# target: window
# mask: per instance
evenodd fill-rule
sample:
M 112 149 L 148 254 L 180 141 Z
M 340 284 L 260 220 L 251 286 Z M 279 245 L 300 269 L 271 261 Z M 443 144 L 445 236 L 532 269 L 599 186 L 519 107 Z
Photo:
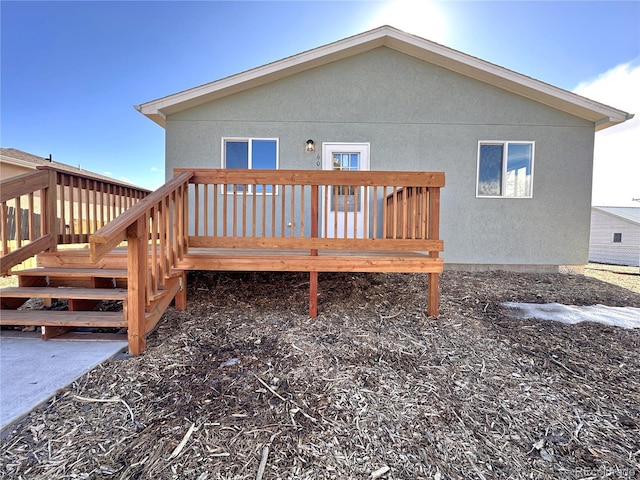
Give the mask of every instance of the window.
M 332 186 L 332 199 L 330 207 L 332 211 L 344 212 L 345 210 L 345 196 L 347 197 L 346 202 L 346 208 L 348 212 L 361 211 L 360 198 L 356 196 L 356 189 L 360 187 L 350 186 L 341 186 Z M 333 170 L 348 171 L 360 171 L 360 153 L 345 153 L 333 152 Z M 358 206 L 355 205 L 356 197 L 358 200 Z
M 222 167 L 230 169 L 269 169 L 273 170 L 278 168 L 278 139 L 230 138 L 223 138 L 222 145 Z M 265 192 L 262 185 L 255 186 L 255 193 L 268 193 L 272 193 L 273 185 L 268 185 L 264 186 Z M 237 191 L 243 191 L 244 185 L 237 185 Z M 253 193 L 253 186 L 249 185 L 247 193 Z M 228 186 L 229 191 L 233 190 L 233 185 Z
M 478 157 L 477 197 L 497 197 L 532 198 L 532 187 L 534 146 L 533 142 L 479 142 Z
M 614 233 L 613 236 L 613 243 L 621 243 L 622 241 L 622 233 Z

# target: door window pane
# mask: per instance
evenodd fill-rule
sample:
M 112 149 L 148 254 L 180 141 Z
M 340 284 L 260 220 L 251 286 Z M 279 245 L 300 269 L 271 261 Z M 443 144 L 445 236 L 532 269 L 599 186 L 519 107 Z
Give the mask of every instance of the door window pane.
M 361 210 L 361 202 L 359 193 L 356 203 L 356 186 L 341 185 L 332 187 L 332 193 L 333 197 L 331 203 L 331 211 L 344 212 L 352 212 Z M 358 171 L 360 162 L 360 153 L 333 153 L 333 169 L 343 171 Z
M 333 170 L 352 171 L 358 171 L 359 167 L 360 153 L 334 153 L 333 158 Z

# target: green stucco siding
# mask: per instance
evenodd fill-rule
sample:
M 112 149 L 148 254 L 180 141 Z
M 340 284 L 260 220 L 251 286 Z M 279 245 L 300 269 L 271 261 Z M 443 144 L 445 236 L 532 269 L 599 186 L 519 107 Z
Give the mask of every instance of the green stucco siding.
M 168 178 L 175 167 L 217 168 L 221 166 L 221 138 L 227 136 L 280 138 L 280 169 L 320 169 L 321 142 L 371 142 L 371 170 L 404 170 L 445 171 L 447 180 L 441 200 L 441 236 L 445 242 L 444 258 L 447 263 L 493 265 L 581 265 L 587 262 L 589 233 L 594 124 L 525 98 L 386 48 L 382 47 L 170 116 L 166 119 L 166 165 Z M 533 199 L 500 199 L 476 198 L 477 151 L 480 140 L 535 141 Z M 315 154 L 304 153 L 306 139 L 313 139 L 317 146 Z

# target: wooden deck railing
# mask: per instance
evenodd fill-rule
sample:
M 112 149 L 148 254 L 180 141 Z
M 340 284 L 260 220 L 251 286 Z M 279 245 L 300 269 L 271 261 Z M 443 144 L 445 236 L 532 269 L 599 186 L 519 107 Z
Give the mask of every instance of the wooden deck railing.
M 270 171 L 246 170 L 198 169 L 194 170 L 176 169 L 176 173 L 189 171 L 195 173 L 190 181 L 189 246 L 215 248 L 304 249 L 323 249 L 431 251 L 437 252 L 443 250 L 443 244 L 439 237 L 439 190 L 444 184 L 444 174 L 429 172 L 395 172 L 371 171 L 361 172 L 281 170 Z
M 101 180 L 89 176 L 45 166 L 35 171 L 4 180 L 0 184 L 1 193 L 0 197 L 1 275 L 7 275 L 11 268 L 43 251 L 55 251 L 58 245 L 76 243 L 87 243 L 91 234 L 146 196 L 149 191 L 115 181 Z M 25 229 L 24 220 L 27 224 Z
M 431 238 L 439 238 L 439 189 L 424 187 L 417 187 L 411 186 L 406 188 L 396 189 L 386 197 L 386 208 L 389 221 L 386 226 L 386 238 L 416 239 Z
M 59 227 L 58 232 L 58 244 L 88 243 L 90 235 L 103 226 L 107 224 L 151 193 L 144 189 L 114 181 L 101 180 L 90 177 L 64 171 L 54 171 L 56 175 Z
M 168 304 L 182 287 L 182 276 L 177 282 L 171 271 L 187 250 L 188 183 L 193 174 L 188 172 L 178 175 L 117 218 L 90 236 L 90 253 L 92 262 L 96 263 L 126 239 L 127 248 L 128 299 L 127 306 L 129 346 L 133 354 L 138 354 L 145 350 L 146 335 L 157 323 Z M 185 295 L 176 298 L 178 308 L 184 308 Z M 165 293 L 160 303 L 153 308 L 155 298 L 159 298 L 161 291 Z

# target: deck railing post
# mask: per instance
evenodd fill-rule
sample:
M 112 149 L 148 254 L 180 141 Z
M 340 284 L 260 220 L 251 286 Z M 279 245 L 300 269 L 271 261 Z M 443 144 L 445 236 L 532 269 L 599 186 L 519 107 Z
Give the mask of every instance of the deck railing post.
M 51 243 L 48 251 L 54 252 L 57 251 L 58 239 L 58 221 L 57 214 L 58 210 L 57 187 L 57 172 L 54 170 L 48 170 L 49 176 L 49 185 L 45 191 L 45 198 L 41 198 L 41 206 L 44 210 L 42 217 L 42 222 L 41 237 L 48 233 L 51 237 Z
M 130 354 L 139 355 L 146 349 L 146 298 L 148 269 L 147 265 L 148 257 L 148 239 L 147 216 L 143 215 L 127 229 L 127 242 L 128 296 L 127 316 L 128 328 L 128 339 Z
M 189 203 L 188 186 L 188 182 L 185 182 L 182 190 L 183 194 L 182 213 L 182 220 L 183 224 L 182 229 L 182 254 L 183 256 L 188 253 L 189 222 Z

